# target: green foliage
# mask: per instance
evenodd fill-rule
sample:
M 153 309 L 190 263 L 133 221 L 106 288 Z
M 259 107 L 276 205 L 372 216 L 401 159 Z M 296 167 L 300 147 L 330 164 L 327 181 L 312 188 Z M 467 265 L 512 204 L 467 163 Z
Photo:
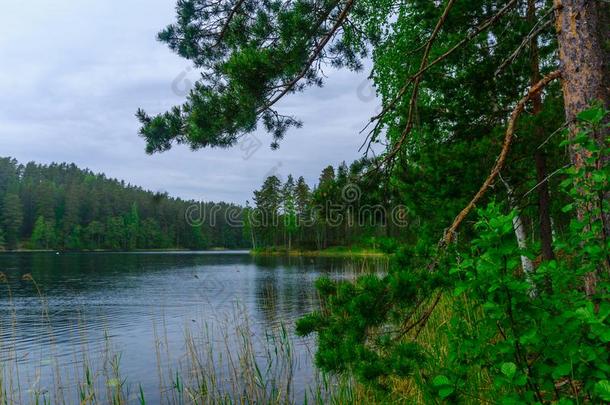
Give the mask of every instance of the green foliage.
M 288 249 L 291 249 L 292 245 L 292 239 L 294 234 L 298 228 L 296 207 L 295 204 L 295 185 L 293 177 L 289 175 L 287 180 L 282 189 L 282 202 L 283 224 L 286 234 Z
M 20 242 L 34 249 L 49 249 L 88 250 L 103 249 L 120 250 L 186 248 L 191 249 L 203 249 L 211 247 L 239 248 L 247 246 L 239 221 L 240 207 L 232 204 L 200 203 L 171 198 L 164 194 L 150 192 L 67 164 L 54 164 L 47 166 L 30 163 L 24 166 L 9 158 L 0 159 L 0 224 L 5 236 L 7 249 L 16 249 Z M 187 223 L 186 210 L 190 207 L 197 207 L 201 218 L 194 218 L 196 222 L 193 227 Z
M 397 239 L 406 240 L 409 217 L 406 207 L 401 206 L 399 194 L 390 192 L 388 178 L 375 173 L 375 162 L 368 159 L 360 159 L 349 165 L 343 163 L 336 169 L 332 166 L 327 166 L 321 173 L 318 184 L 311 189 L 302 176 L 295 182 L 290 174 L 284 184 L 275 176 L 268 177 L 259 190 L 254 192 L 255 207 L 248 213 L 249 221 L 248 226 L 256 240 L 255 245 L 260 248 L 274 248 L 283 245 L 286 249 L 319 250 L 339 246 L 381 250 L 387 253 L 394 253 L 398 247 Z M 397 213 L 399 208 L 404 208 L 404 217 L 398 217 Z
M 260 122 L 274 138 L 275 147 L 288 128 L 301 125 L 297 119 L 278 113 L 273 107 L 277 97 L 314 85 L 321 85 L 323 76 L 319 63 L 329 63 L 337 67 L 346 66 L 355 69 L 361 68 L 357 57 L 366 53 L 363 46 L 354 46 L 360 36 L 356 28 L 345 25 L 340 32 L 335 25 L 346 5 L 341 2 L 326 0 L 313 2 L 307 1 L 223 1 L 212 3 L 200 0 L 186 0 L 177 3 L 177 21 L 159 33 L 158 38 L 181 56 L 189 60 L 204 73 L 190 92 L 185 103 L 165 113 L 152 117 L 140 110 L 137 115 L 142 124 L 141 134 L 147 140 L 147 151 L 151 153 L 169 149 L 173 142 L 189 144 L 194 149 L 204 147 L 225 147 L 233 145 L 240 135 L 254 131 Z M 330 46 L 316 50 L 326 37 L 332 39 Z
M 5 195 L 1 205 L 2 209 L 2 222 L 6 246 L 10 249 L 14 249 L 18 247 L 20 234 L 23 221 L 23 214 L 19 196 L 15 193 L 10 192 Z
M 437 257 L 436 270 L 432 273 L 416 259 L 399 252 L 389 273 L 385 276 L 367 275 L 352 282 L 321 279 L 316 286 L 324 300 L 323 309 L 300 320 L 296 330 L 303 335 L 317 333 L 320 346 L 316 356 L 317 364 L 326 371 L 354 373 L 360 381 L 380 389 L 389 389 L 396 378 L 411 378 L 431 401 L 465 402 L 474 399 L 504 403 L 599 403 L 607 401 L 610 372 L 610 269 L 608 260 L 609 242 L 604 237 L 604 219 L 610 212 L 608 198 L 610 174 L 608 166 L 598 163 L 610 152 L 607 141 L 601 145 L 591 135 L 603 129 L 605 113 L 599 106 L 583 113 L 580 134 L 569 141 L 570 147 L 577 148 L 585 157 L 581 166 L 567 169 L 562 185 L 571 203 L 563 210 L 574 213 L 568 228 L 556 242 L 557 260 L 542 261 L 531 275 L 523 274 L 521 256 L 536 257 L 534 251 L 520 249 L 515 240 L 513 222 L 516 212 L 504 213 L 506 206 L 493 201 L 479 211 L 473 239 L 452 254 Z M 439 293 L 445 295 L 446 318 L 439 327 L 431 326 L 434 339 L 445 342 L 442 352 L 432 351 L 429 343 L 418 339 L 433 310 L 438 310 Z M 491 391 L 483 394 L 475 382 L 484 378 L 492 383 Z M 592 277 L 596 280 L 592 292 L 586 287 Z
M 48 227 L 43 216 L 39 216 L 35 223 L 33 231 L 31 237 L 31 241 L 32 247 L 36 249 L 47 248 L 49 247 L 48 232 Z
M 607 394 L 607 341 L 608 243 L 601 235 L 609 235 L 608 154 L 604 111 L 594 109 L 581 113 L 582 133 L 570 142 L 569 149 L 583 163 L 561 172 L 569 158 L 557 147 L 564 116 L 560 87 L 554 83 L 523 112 L 516 129 L 517 136 L 501 177 L 507 191 L 495 186 L 480 203 L 475 227 L 463 227 L 453 251 L 437 252 L 436 241 L 454 215 L 470 200 L 496 159 L 507 118 L 524 91 L 546 73 L 557 68 L 555 34 L 550 19 L 553 1 L 510 2 L 498 0 L 459 2 L 428 1 L 288 2 L 246 0 L 211 3 L 193 0 L 178 2 L 176 23 L 160 33 L 160 39 L 203 71 L 202 78 L 189 94 L 185 104 L 155 118 L 138 111 L 148 152 L 165 151 L 175 142 L 198 147 L 233 145 L 241 135 L 255 130 L 260 121 L 274 136 L 274 145 L 297 120 L 277 113 L 272 106 L 284 95 L 322 82 L 320 73 L 325 64 L 355 68 L 370 48 L 373 64 L 371 77 L 384 108 L 367 140 L 400 149 L 384 180 L 371 175 L 371 161 L 325 168 L 316 187 L 310 192 L 304 184 L 293 193 L 281 193 L 281 181 L 271 176 L 255 195 L 256 209 L 249 225 L 254 245 L 275 246 L 294 234 L 296 245 L 319 248 L 365 241 L 397 253 L 389 274 L 364 276 L 355 282 L 321 280 L 318 287 L 325 300 L 323 309 L 298 323 L 298 332 L 319 334 L 318 364 L 328 371 L 353 373 L 377 388 L 388 389 L 396 378 L 413 377 L 428 402 L 478 400 L 480 381 L 494 382 L 488 400 L 508 402 L 601 402 Z M 383 225 L 352 227 L 349 221 L 365 205 L 392 207 L 404 203 L 411 224 L 400 232 L 401 248 L 393 245 L 391 228 Z M 535 223 L 515 240 L 516 222 L 526 223 L 537 217 L 549 241 L 555 231 L 554 251 L 528 275 L 521 268 L 524 258 L 535 259 L 539 253 Z M 431 346 L 416 343 L 439 304 L 451 310 L 436 332 L 447 347 L 430 354 Z M 342 198 L 347 186 L 356 186 L 362 197 L 354 200 Z M 292 205 L 311 224 L 294 226 Z M 443 58 L 413 80 L 423 64 Z M 367 221 L 388 219 L 369 209 Z M 336 212 L 348 220 L 337 226 L 333 218 Z M 260 218 L 284 218 L 284 221 L 260 223 Z M 549 202 L 542 189 L 551 188 L 553 199 Z M 505 60 L 514 61 L 506 69 L 498 70 Z M 437 34 L 433 43 L 425 43 L 433 31 Z M 453 9 L 441 19 L 448 4 Z

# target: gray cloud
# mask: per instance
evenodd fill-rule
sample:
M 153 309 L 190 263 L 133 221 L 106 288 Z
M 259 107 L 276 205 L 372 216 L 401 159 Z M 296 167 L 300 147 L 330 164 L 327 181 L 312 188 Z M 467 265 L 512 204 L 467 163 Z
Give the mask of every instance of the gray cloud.
M 269 149 L 270 137 L 261 131 L 256 134 L 263 146 L 246 161 L 241 149 L 210 149 L 193 152 L 185 147 L 177 147 L 167 153 L 151 156 L 144 154 L 144 141 L 137 136 L 138 124 L 133 114 L 139 106 L 152 113 L 162 111 L 183 100 L 172 89 L 172 83 L 190 65 L 155 40 L 156 32 L 174 19 L 174 0 L 133 0 L 125 1 L 63 0 L 59 1 L 33 0 L 3 4 L 0 22 L 0 156 L 12 156 L 23 162 L 71 162 L 155 191 L 165 191 L 184 198 L 245 202 L 274 167 L 280 175 L 304 175 L 309 183 L 315 183 L 323 167 L 359 158 L 358 148 L 364 139 L 358 133 L 377 108 L 377 101 L 359 96 L 359 88 L 367 74 L 329 70 L 325 88 L 314 88 L 285 100 L 279 107 L 283 113 L 294 114 L 304 122 L 304 128 L 290 131 L 277 152 Z M 198 72 L 189 71 L 186 79 L 195 80 Z

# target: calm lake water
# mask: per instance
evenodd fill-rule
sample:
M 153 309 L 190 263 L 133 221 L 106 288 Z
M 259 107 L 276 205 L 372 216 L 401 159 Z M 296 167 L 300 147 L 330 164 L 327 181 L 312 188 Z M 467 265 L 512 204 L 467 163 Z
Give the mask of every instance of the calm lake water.
M 58 395 L 65 396 L 67 403 L 75 403 L 76 381 L 87 363 L 94 370 L 109 369 L 116 362 L 120 362 L 120 382 L 124 379 L 131 402 L 137 403 L 140 384 L 148 402 L 153 404 L 170 401 L 163 396 L 171 386 L 171 373 L 183 366 L 186 349 L 185 336 L 204 333 L 207 338 L 198 340 L 200 345 L 217 344 L 212 350 L 217 354 L 226 351 L 237 352 L 234 326 L 247 322 L 257 356 L 265 352 L 266 333 L 282 331 L 282 324 L 294 340 L 295 369 L 293 373 L 295 402 L 313 379 L 312 354 L 315 350 L 315 340 L 294 337 L 294 321 L 319 305 L 313 282 L 322 275 L 347 279 L 363 269 L 375 270 L 379 264 L 364 260 L 282 257 L 254 258 L 244 252 L 186 252 L 182 253 L 89 253 L 75 254 L 33 253 L 0 253 L 0 270 L 9 280 L 0 284 L 0 353 L 5 381 L 14 380 L 11 390 L 21 396 L 23 403 L 29 403 L 33 392 L 45 393 L 51 399 Z M 95 378 L 103 379 L 99 371 Z M 216 366 L 219 375 L 224 371 Z

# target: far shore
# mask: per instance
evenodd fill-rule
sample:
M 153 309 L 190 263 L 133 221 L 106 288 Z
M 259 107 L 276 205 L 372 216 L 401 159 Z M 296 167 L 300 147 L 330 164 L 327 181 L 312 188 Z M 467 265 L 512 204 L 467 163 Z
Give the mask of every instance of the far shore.
M 229 252 L 233 251 L 246 252 L 253 256 L 281 256 L 304 257 L 360 257 L 383 258 L 387 258 L 391 255 L 379 250 L 365 248 L 351 247 L 334 247 L 318 250 L 292 249 L 282 248 L 277 247 L 273 248 L 244 249 L 230 249 L 217 247 L 203 250 L 196 250 L 176 248 L 170 249 L 145 249 L 123 250 L 100 249 L 88 250 L 67 250 L 45 249 L 29 249 L 23 248 L 11 250 L 0 250 L 0 254 L 21 253 L 57 253 L 61 254 L 76 253 L 148 253 L 197 252 Z
M 134 253 L 157 252 L 161 253 L 166 252 L 219 252 L 242 251 L 248 251 L 248 248 L 238 249 L 217 248 L 197 250 L 179 248 L 161 249 L 145 249 L 123 250 L 102 249 L 82 250 L 71 250 L 49 249 L 30 249 L 22 248 L 11 250 L 0 250 L 0 254 L 5 253 L 79 253 L 114 253 L 112 252 L 121 253 Z
M 390 256 L 386 253 L 378 250 L 346 247 L 332 247 L 327 249 L 315 250 L 287 249 L 285 248 L 270 248 L 254 249 L 250 251 L 250 254 L 254 256 L 292 256 L 315 257 L 369 257 L 386 258 Z

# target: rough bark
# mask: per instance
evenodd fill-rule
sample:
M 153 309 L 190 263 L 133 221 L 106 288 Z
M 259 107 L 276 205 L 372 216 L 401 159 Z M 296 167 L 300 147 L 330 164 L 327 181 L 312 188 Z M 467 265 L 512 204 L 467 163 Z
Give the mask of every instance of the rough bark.
M 599 0 L 554 0 L 556 11 L 556 26 L 559 49 L 559 57 L 561 65 L 562 85 L 566 118 L 569 125 L 571 137 L 577 134 L 576 116 L 594 101 L 601 102 L 606 109 L 610 108 L 610 98 L 609 73 L 610 54 L 607 42 L 610 29 L 609 25 L 610 3 Z M 582 166 L 587 152 L 576 146 L 571 148 L 570 154 L 572 163 L 577 167 Z M 597 280 L 596 275 L 592 273 L 585 278 L 585 288 L 588 294 L 593 294 L 596 289 Z M 591 135 L 601 145 L 605 144 L 608 133 L 607 128 Z M 610 218 L 606 215 L 604 219 L 606 235 L 610 232 Z M 609 156 L 604 156 L 599 164 L 603 165 L 608 164 Z M 584 217 L 587 212 L 579 212 L 579 217 Z M 608 193 L 601 198 L 609 198 Z
M 547 177 L 546 155 L 541 151 L 536 151 L 534 155 L 537 177 L 537 183 L 541 184 L 538 189 L 538 203 L 539 225 L 539 229 L 542 251 L 542 258 L 545 260 L 553 260 L 555 257 L 552 244 L 553 242 L 553 238 L 552 223 L 550 213 L 550 208 L 551 202 Z
M 609 28 L 603 25 L 608 24 L 608 16 L 610 5 L 606 2 L 598 0 L 554 0 L 556 10 L 556 25 L 559 50 L 566 117 L 569 123 L 574 125 L 577 114 L 586 108 L 593 100 L 600 100 L 606 107 L 610 107 L 608 81 L 609 53 L 606 41 Z
M 551 200 L 547 180 L 547 172 L 546 155 L 543 150 L 537 148 L 534 153 L 537 182 L 540 186 L 538 188 L 538 200 L 539 232 L 542 250 L 542 258 L 547 261 L 554 259 L 552 226 L 551 222 L 550 207 Z M 531 84 L 533 85 L 540 80 L 538 36 L 534 36 L 530 43 Z M 535 24 L 536 20 L 536 0 L 528 0 L 527 19 L 530 24 Z M 533 113 L 535 115 L 539 114 L 542 110 L 542 98 L 540 92 L 532 97 Z M 535 131 L 536 144 L 541 144 L 544 140 L 545 136 L 543 128 L 536 126 Z

